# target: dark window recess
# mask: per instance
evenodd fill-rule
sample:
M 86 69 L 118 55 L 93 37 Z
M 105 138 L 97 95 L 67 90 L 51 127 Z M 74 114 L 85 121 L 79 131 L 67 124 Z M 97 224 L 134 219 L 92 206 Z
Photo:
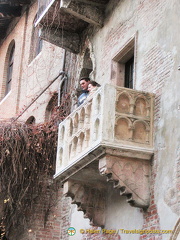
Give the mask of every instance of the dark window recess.
M 40 34 L 41 30 L 39 29 L 37 28 L 39 27 L 34 27 L 32 32 L 31 43 L 31 50 L 30 52 L 29 63 L 41 52 L 43 44 L 43 40 L 40 38 Z
M 40 30 L 36 33 L 37 35 L 37 40 L 35 52 L 35 56 L 36 56 L 41 52 L 42 48 L 43 41 L 40 37 Z
M 27 124 L 31 125 L 32 123 L 32 125 L 35 124 L 35 118 L 36 117 L 32 116 L 28 118 L 26 122 L 26 124 Z
M 133 80 L 134 64 L 134 57 L 133 57 L 125 63 L 125 86 L 126 88 L 130 88 L 133 89 Z
M 11 90 L 12 74 L 13 70 L 14 58 L 15 45 L 14 44 L 11 50 L 8 63 L 7 74 L 6 90 L 5 94 L 6 94 Z
M 60 108 L 62 112 L 63 116 L 66 116 L 70 114 L 70 103 L 71 105 L 70 101 L 69 97 L 70 97 L 68 93 L 68 81 L 66 80 L 64 80 L 61 87 L 60 98 Z

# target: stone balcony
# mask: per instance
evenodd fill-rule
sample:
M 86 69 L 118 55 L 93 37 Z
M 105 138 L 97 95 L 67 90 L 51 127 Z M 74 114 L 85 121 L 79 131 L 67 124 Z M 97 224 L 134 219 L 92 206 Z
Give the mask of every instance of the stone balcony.
M 153 154 L 153 114 L 154 96 L 148 93 L 110 85 L 104 85 L 97 90 L 87 101 L 70 114 L 59 126 L 57 159 L 56 162 L 56 172 L 54 177 L 64 183 L 64 193 L 68 196 L 72 197 L 74 203 L 78 205 L 78 208 L 84 212 L 85 217 L 88 217 L 93 225 L 104 226 L 104 221 L 105 196 L 107 193 L 107 182 L 112 182 L 114 188 L 118 188 L 121 195 L 126 196 L 129 204 L 136 207 L 147 208 L 149 204 L 149 187 L 150 161 Z
M 93 25 L 97 27 L 102 27 L 105 14 L 105 10 L 107 3 L 108 5 L 109 0 L 98 0 L 100 1 L 92 0 L 38 0 L 38 7 L 37 18 L 35 24 L 41 26 L 41 33 L 40 37 L 45 40 L 62 48 L 66 49 L 71 52 L 75 53 L 79 53 L 80 47 L 80 36 L 83 31 L 87 28 L 89 24 Z

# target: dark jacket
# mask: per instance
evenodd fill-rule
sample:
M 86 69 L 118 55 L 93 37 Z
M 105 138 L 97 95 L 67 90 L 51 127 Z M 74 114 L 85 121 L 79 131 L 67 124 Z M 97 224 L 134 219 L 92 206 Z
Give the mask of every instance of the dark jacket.
M 86 99 L 88 95 L 89 91 L 85 90 L 83 90 L 82 93 L 78 98 L 78 106 L 80 106 Z

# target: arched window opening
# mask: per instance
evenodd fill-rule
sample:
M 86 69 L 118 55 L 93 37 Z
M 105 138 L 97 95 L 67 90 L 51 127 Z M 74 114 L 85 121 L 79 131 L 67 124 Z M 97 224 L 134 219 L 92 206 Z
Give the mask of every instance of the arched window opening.
M 93 64 L 90 56 L 90 52 L 89 48 L 87 48 L 84 55 L 83 64 L 80 74 L 80 78 L 79 79 L 83 78 L 84 77 L 89 77 L 91 72 L 93 71 Z M 82 90 L 80 86 L 80 85 L 79 83 L 77 90 L 76 88 L 77 93 L 77 97 L 79 97 L 82 92 Z
M 7 64 L 7 71 L 6 86 L 5 95 L 7 95 L 8 91 L 9 93 L 11 89 L 12 79 L 13 68 L 14 62 L 14 57 L 15 47 L 15 43 L 14 41 L 10 44 L 10 48 L 8 52 L 9 54 L 9 56 Z
M 64 77 L 64 79 L 61 85 L 60 92 L 59 102 L 60 112 L 63 117 L 65 117 L 70 114 L 70 110 L 71 106 L 70 96 L 68 92 L 68 81 L 67 77 Z
M 51 98 L 46 108 L 45 117 L 45 121 L 47 122 L 51 120 L 53 116 L 54 118 L 55 116 L 56 111 L 57 107 L 58 95 L 59 94 L 55 93 L 54 94 Z
M 89 77 L 89 76 L 93 69 L 93 64 L 90 56 L 90 52 L 89 48 L 87 48 L 84 56 L 83 63 L 83 67 L 81 71 L 80 78 L 83 77 Z
M 35 117 L 33 116 L 31 116 L 27 119 L 26 124 L 31 125 L 35 124 Z

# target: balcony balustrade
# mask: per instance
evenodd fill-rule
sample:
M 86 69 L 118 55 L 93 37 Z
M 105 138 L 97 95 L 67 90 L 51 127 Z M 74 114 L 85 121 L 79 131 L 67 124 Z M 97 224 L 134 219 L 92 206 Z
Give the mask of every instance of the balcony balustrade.
M 120 194 L 126 196 L 128 203 L 133 206 L 143 208 L 147 208 L 149 203 L 149 185 L 150 161 L 153 154 L 153 107 L 154 97 L 152 94 L 106 84 L 98 89 L 93 95 L 88 97 L 86 101 L 66 118 L 59 126 L 58 143 L 55 178 L 58 179 L 64 183 L 65 194 L 72 197 L 76 203 L 80 206 L 80 202 L 85 201 L 84 198 L 77 200 L 77 196 L 85 196 L 87 192 L 95 191 L 98 191 L 98 196 L 102 195 L 106 193 L 106 180 L 113 182 L 113 187 L 120 189 Z M 99 207 L 96 208 L 94 215 L 89 217 L 95 225 L 103 226 L 104 220 L 103 210 L 101 208 L 101 214 L 97 213 Z M 87 216 L 88 208 L 88 204 L 83 203 L 80 208 Z M 100 205 L 103 206 L 102 201 Z

